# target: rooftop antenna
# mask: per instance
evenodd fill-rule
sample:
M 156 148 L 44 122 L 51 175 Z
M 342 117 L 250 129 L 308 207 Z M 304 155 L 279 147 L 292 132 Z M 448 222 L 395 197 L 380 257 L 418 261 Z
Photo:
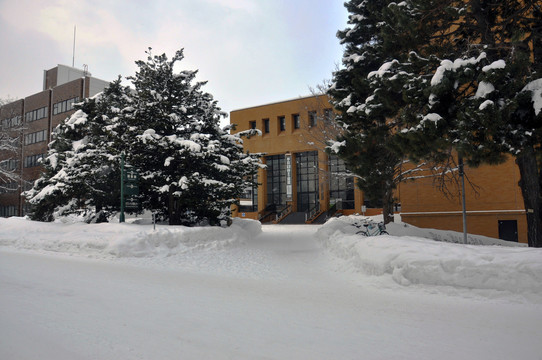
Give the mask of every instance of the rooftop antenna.
M 76 25 L 74 25 L 74 31 L 73 44 L 72 61 L 72 67 L 74 67 L 75 51 L 76 32 Z

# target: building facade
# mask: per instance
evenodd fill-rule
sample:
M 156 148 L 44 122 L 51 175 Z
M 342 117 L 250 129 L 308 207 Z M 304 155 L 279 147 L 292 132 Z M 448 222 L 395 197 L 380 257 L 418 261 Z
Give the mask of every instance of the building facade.
M 263 153 L 262 160 L 267 166 L 259 171 L 256 181 L 261 185 L 247 190 L 238 208 L 234 210 L 234 216 L 259 219 L 263 222 L 278 221 L 300 223 L 308 223 L 321 221 L 333 213 L 340 212 L 346 214 L 361 213 L 363 203 L 363 194 L 356 188 L 352 177 L 339 174 L 345 172 L 344 163 L 338 157 L 327 155 L 324 151 L 326 139 L 334 134 L 332 109 L 325 96 L 313 96 L 231 111 L 230 122 L 236 125 L 236 131 L 251 129 L 259 129 L 263 135 L 244 139 L 244 149 L 253 153 Z
M 93 77 L 86 71 L 62 65 L 44 71 L 42 91 L 6 105 L 0 108 L 0 131 L 9 133 L 13 137 L 18 139 L 18 148 L 17 152 L 0 151 L 0 167 L 16 172 L 19 176 L 19 181 L 0 180 L 0 216 L 24 216 L 28 211 L 28 207 L 20 193 L 31 188 L 34 182 L 40 175 L 42 171 L 41 160 L 47 152 L 47 146 L 51 139 L 52 133 L 56 126 L 74 112 L 73 104 L 85 98 L 93 96 L 102 91 L 110 83 Z
M 527 243 L 527 231 L 526 214 L 521 189 L 518 184 L 520 177 L 519 170 L 513 158 L 509 157 L 506 162 L 500 165 L 483 165 L 477 168 L 465 167 L 465 174 L 468 179 L 465 190 L 467 217 L 467 233 L 477 234 L 510 241 Z M 462 217 L 461 191 L 457 184 L 450 184 L 448 197 L 435 187 L 434 179 L 426 178 L 405 182 L 400 185 L 398 192 L 402 206 L 401 216 L 403 221 L 419 227 L 447 230 L 462 231 L 463 224 Z
M 362 213 L 373 215 L 381 213 L 381 209 L 364 201 L 363 193 L 355 185 L 355 178 L 336 175 L 344 171 L 344 163 L 335 156 L 328 156 L 324 151 L 326 139 L 333 139 L 336 132 L 331 118 L 333 114 L 332 108 L 325 96 L 313 96 L 231 111 L 230 122 L 237 125 L 236 132 L 253 128 L 261 130 L 262 135 L 244 139 L 244 149 L 253 153 L 263 153 L 262 160 L 268 167 L 259 171 L 257 181 L 260 185 L 248 190 L 233 215 L 264 221 L 309 222 L 331 216 L 339 211 L 345 214 Z M 519 182 L 519 171 L 514 159 L 510 158 L 504 164 L 493 166 L 484 165 L 474 169 L 466 167 L 465 172 L 469 180 L 466 192 L 467 214 L 467 228 L 469 233 L 512 241 L 527 242 L 526 215 Z M 461 196 L 460 188 L 450 183 L 447 196 L 436 188 L 433 177 L 405 181 L 397 187 L 396 200 L 401 206 L 402 221 L 419 227 L 458 231 L 463 230 Z

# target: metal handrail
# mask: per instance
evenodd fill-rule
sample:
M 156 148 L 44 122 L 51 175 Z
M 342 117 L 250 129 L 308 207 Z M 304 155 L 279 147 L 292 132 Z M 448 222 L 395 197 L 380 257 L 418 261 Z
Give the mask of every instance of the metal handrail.
M 320 209 L 320 205 L 318 201 L 313 208 L 309 209 L 309 211 L 305 213 L 305 221 L 307 221 L 311 219 L 318 213 Z
M 292 205 L 288 204 L 290 205 L 287 205 L 282 209 L 276 213 L 276 221 L 278 221 L 281 219 L 291 211 Z

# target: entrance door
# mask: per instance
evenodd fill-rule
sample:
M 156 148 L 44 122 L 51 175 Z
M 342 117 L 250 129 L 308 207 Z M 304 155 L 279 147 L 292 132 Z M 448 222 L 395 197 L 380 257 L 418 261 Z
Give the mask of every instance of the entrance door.
M 518 242 L 517 220 L 498 220 L 498 224 L 499 236 L 500 239 L 508 241 Z

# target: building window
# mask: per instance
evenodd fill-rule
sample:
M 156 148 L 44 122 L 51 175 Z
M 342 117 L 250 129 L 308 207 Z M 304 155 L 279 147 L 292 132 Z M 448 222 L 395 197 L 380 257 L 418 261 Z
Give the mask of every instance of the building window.
M 279 116 L 278 118 L 280 131 L 285 131 L 286 127 L 285 118 L 284 116 Z
M 297 211 L 302 212 L 308 212 L 315 208 L 318 204 L 319 194 L 319 189 L 318 184 L 319 180 L 318 167 L 318 152 L 315 151 L 308 152 L 296 153 L 297 189 Z
M 281 155 L 266 156 L 267 174 L 267 205 L 274 205 L 275 207 L 281 207 L 286 205 L 286 162 L 284 153 Z
M 311 111 L 308 113 L 309 119 L 309 127 L 313 127 L 316 126 L 317 122 L 317 116 L 315 111 Z
M 267 133 L 271 132 L 270 131 L 270 128 L 269 119 L 263 119 L 264 128 L 264 132 Z
M 18 183 L 14 181 L 7 183 L 0 183 L 0 194 L 2 193 L 6 193 L 14 191 L 18 189 Z
M 47 130 L 41 130 L 43 131 L 33 132 L 35 133 L 26 134 L 24 138 L 24 145 L 28 145 L 45 141 L 47 137 Z
M 249 124 L 250 129 L 256 129 L 256 121 L 250 121 Z
M 330 122 L 333 118 L 333 114 L 332 109 L 328 108 L 326 109 L 324 109 L 323 113 L 324 121 Z
M 66 112 L 71 110 L 74 108 L 74 104 L 78 102 L 79 101 L 79 97 L 75 97 L 67 100 L 61 101 L 57 103 L 53 104 L 53 115 L 54 115 Z
M 21 125 L 22 121 L 22 117 L 20 116 L 16 116 L 11 118 L 5 119 L 3 119 L 1 124 L 3 129 L 7 129 L 13 127 L 15 127 Z
M 30 122 L 38 120 L 44 118 L 46 118 L 48 114 L 48 106 L 38 109 L 30 111 L 25 114 L 25 120 L 26 122 Z
M 299 129 L 300 127 L 300 118 L 299 114 L 294 114 L 293 116 L 292 114 L 292 118 L 293 128 L 295 129 Z
M 0 162 L 0 168 L 4 169 L 2 170 L 12 171 L 18 168 L 19 166 L 19 161 L 15 159 L 9 159 L 1 161 Z
M 517 220 L 498 220 L 498 225 L 499 239 L 500 239 L 513 242 L 518 242 L 518 229 Z
M 253 178 L 254 183 L 249 186 L 245 189 L 241 199 L 240 198 L 239 212 L 258 212 L 258 194 L 257 175 L 254 175 Z
M 40 166 L 41 164 L 41 160 L 44 156 L 44 154 L 36 154 L 38 155 L 33 155 L 25 157 L 24 162 L 24 167 L 27 168 L 31 167 Z
M 347 209 L 355 209 L 354 186 L 354 180 L 352 176 L 348 176 L 344 161 L 336 155 L 330 155 L 329 158 L 330 184 L 330 202 L 337 205 L 336 210 Z
M 17 207 L 15 206 L 0 206 L 0 217 L 5 217 L 16 216 L 17 214 Z

